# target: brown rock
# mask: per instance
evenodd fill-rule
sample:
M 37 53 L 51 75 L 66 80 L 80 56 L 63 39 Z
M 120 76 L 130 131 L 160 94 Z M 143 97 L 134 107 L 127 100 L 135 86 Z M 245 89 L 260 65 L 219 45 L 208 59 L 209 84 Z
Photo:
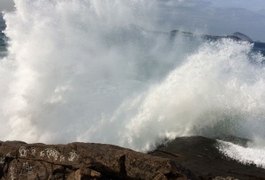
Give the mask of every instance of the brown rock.
M 66 145 L 27 144 L 22 142 L 0 142 L 0 178 L 3 179 L 55 179 L 72 179 L 76 180 L 87 179 L 159 179 L 188 179 L 190 173 L 184 168 L 168 159 L 149 155 L 112 145 L 97 144 L 79 143 L 73 143 Z

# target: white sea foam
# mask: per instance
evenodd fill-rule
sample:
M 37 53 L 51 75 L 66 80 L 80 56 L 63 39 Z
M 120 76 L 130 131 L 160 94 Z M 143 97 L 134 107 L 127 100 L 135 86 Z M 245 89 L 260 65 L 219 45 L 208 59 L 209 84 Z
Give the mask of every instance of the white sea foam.
M 265 113 L 265 70 L 261 63 L 265 59 L 259 54 L 251 53 L 252 45 L 246 42 L 237 42 L 230 40 L 222 40 L 214 42 L 203 42 L 179 36 L 171 40 L 168 35 L 155 32 L 161 25 L 161 17 L 165 18 L 164 9 L 159 8 L 162 1 L 124 0 L 87 0 L 83 1 L 73 0 L 53 0 L 49 1 L 39 0 L 15 0 L 16 11 L 5 14 L 7 26 L 6 34 L 10 39 L 8 52 L 9 56 L 1 60 L 0 69 L 0 139 L 5 140 L 22 140 L 30 142 L 55 142 L 86 141 L 117 144 L 143 151 L 151 148 L 162 139 L 188 135 L 220 136 L 225 135 L 233 135 L 253 139 L 264 139 Z M 184 1 L 177 1 L 176 6 Z
M 250 165 L 250 164 L 254 164 L 259 167 L 264 168 L 265 168 L 265 152 L 264 147 L 243 147 L 229 142 L 219 141 L 219 150 L 225 155 L 242 163 Z

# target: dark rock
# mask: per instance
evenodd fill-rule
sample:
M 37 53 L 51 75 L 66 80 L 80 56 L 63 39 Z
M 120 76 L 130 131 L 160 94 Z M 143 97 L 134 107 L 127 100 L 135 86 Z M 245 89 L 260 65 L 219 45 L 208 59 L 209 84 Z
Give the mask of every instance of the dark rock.
M 218 143 L 215 139 L 211 139 L 203 137 L 181 137 L 160 146 L 155 150 L 149 153 L 156 156 L 168 158 L 187 168 L 195 174 L 198 179 L 205 179 L 228 180 L 232 180 L 237 179 L 244 180 L 244 179 L 248 180 L 253 179 L 260 180 L 265 179 L 265 169 L 259 168 L 253 165 L 244 165 L 221 154 L 217 148 Z M 235 143 L 244 144 L 248 140 L 234 137 L 227 137 L 223 139 L 226 139 Z
M 161 179 L 187 179 L 192 178 L 192 174 L 187 170 L 175 162 L 165 158 L 153 156 L 133 151 L 132 150 L 110 145 L 81 143 L 74 143 L 63 145 L 27 144 L 23 142 L 0 142 L 0 178 L 3 179 L 67 179 L 74 179 L 78 180 L 83 179 Z

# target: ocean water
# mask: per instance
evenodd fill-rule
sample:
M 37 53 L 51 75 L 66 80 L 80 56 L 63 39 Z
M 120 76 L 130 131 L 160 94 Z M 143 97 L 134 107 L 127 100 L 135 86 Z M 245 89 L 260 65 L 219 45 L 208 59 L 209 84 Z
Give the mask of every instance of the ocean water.
M 54 0 L 49 1 L 37 0 L 15 0 L 16 11 L 3 14 L 7 27 L 4 34 L 9 38 L 8 49 L 8 55 L 2 58 L 0 62 L 0 140 L 21 140 L 29 142 L 62 143 L 76 141 L 107 143 L 119 145 L 142 151 L 150 150 L 164 139 L 173 139 L 179 136 L 203 135 L 209 137 L 220 137 L 230 135 L 251 139 L 253 143 L 249 144 L 248 151 L 255 152 L 255 147 L 265 153 L 264 139 L 265 115 L 265 69 L 262 63 L 265 59 L 262 54 L 253 51 L 253 45 L 247 42 L 242 42 L 226 39 L 215 41 L 204 41 L 195 35 L 200 33 L 204 30 L 194 28 L 194 38 L 185 37 L 180 34 L 172 39 L 167 33 L 176 28 L 173 16 L 176 8 L 186 8 L 193 7 L 183 1 L 171 1 L 115 0 L 111 1 L 105 0 Z M 236 156 L 229 153 L 237 147 L 227 145 L 219 150 L 234 158 Z M 263 161 L 258 163 L 253 157 L 249 155 L 250 160 L 262 166 Z M 183 25 L 180 29 L 186 29 Z

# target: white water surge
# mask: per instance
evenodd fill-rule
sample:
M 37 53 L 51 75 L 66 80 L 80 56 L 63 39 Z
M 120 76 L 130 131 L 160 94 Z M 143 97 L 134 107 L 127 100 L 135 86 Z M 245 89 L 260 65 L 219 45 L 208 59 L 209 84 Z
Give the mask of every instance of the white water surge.
M 168 34 L 154 32 L 161 28 L 162 16 L 161 1 L 125 0 L 79 0 L 15 0 L 16 11 L 5 14 L 5 19 L 7 24 L 6 35 L 10 38 L 9 55 L 0 61 L 0 124 L 0 139 L 5 140 L 21 140 L 29 142 L 40 142 L 59 143 L 75 141 L 85 141 L 117 144 L 139 150 L 146 150 L 151 148 L 162 139 L 193 135 L 216 136 L 231 135 L 254 139 L 265 139 L 265 113 L 265 70 L 261 63 L 265 59 L 259 54 L 251 53 L 252 45 L 245 42 L 235 42 L 231 40 L 222 40 L 215 42 L 203 42 L 179 36 L 171 40 Z
M 219 149 L 223 154 L 236 160 L 244 164 L 251 165 L 256 165 L 256 166 L 261 168 L 265 168 L 265 154 L 264 145 L 262 146 L 250 145 L 250 147 L 243 147 L 229 142 L 219 141 Z

